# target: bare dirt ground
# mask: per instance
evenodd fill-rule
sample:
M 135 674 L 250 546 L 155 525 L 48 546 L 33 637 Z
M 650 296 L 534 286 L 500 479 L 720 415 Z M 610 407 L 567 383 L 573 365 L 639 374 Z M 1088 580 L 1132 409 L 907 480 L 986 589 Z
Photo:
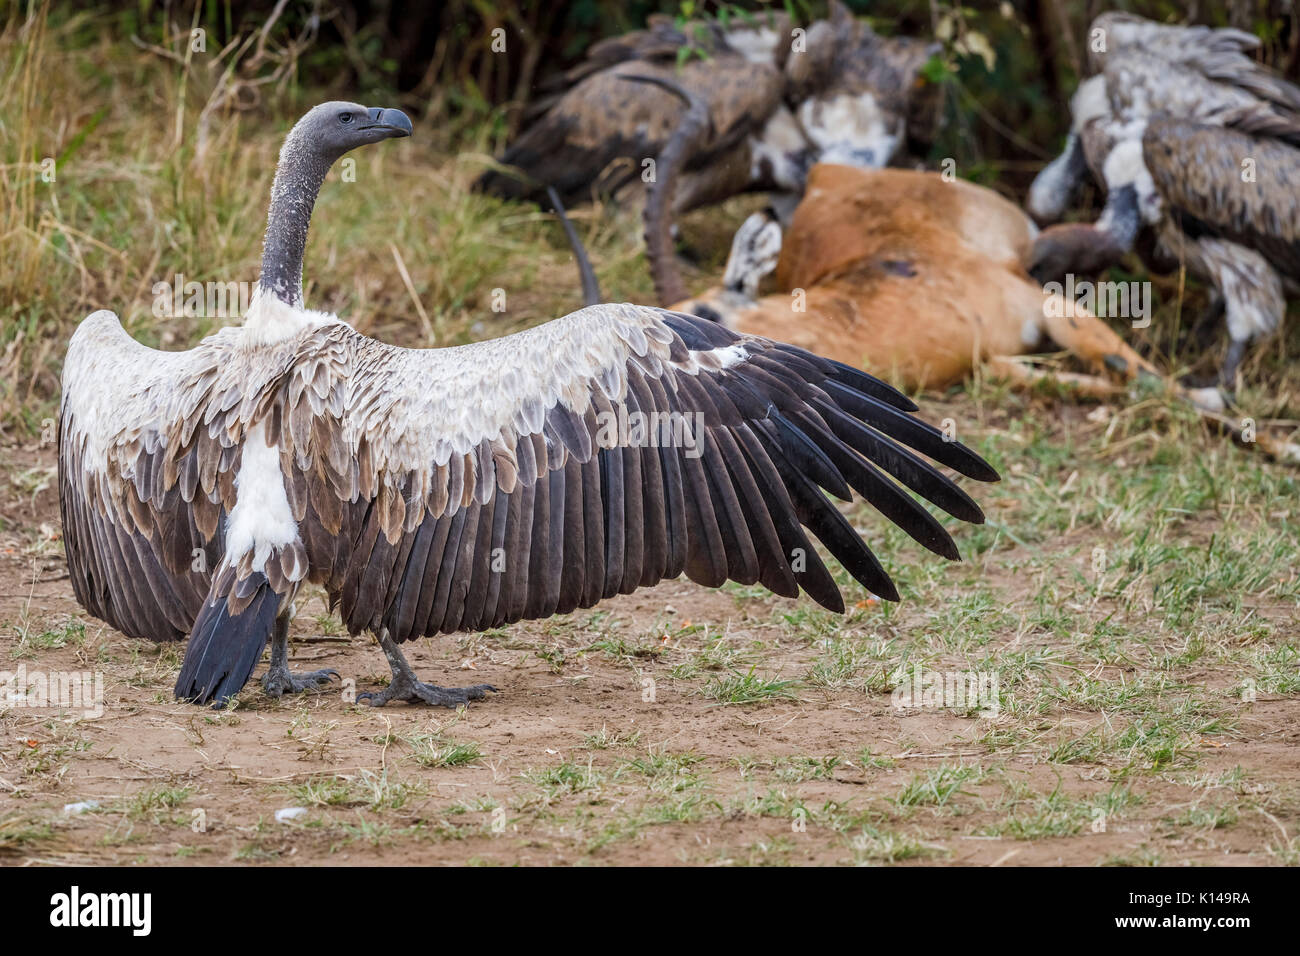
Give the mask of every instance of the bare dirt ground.
M 1296 863 L 1300 855 L 1300 725 L 1296 718 L 1294 571 L 1225 629 L 1200 618 L 1182 635 L 1159 621 L 1159 607 L 1125 601 L 1128 583 L 1060 597 L 1064 628 L 1043 598 L 1094 560 L 1089 541 L 1067 526 L 1046 545 L 1007 541 L 999 530 L 962 566 L 923 561 L 897 610 L 861 600 L 845 619 L 738 587 L 712 593 L 680 580 L 573 615 L 484 634 L 422 641 L 409 654 L 421 677 L 442 684 L 493 683 L 501 693 L 460 713 L 398 705 L 376 710 L 347 701 L 347 690 L 377 689 L 388 675 L 383 656 L 369 637 L 346 638 L 317 593 L 300 602 L 292 649 L 295 669 L 335 668 L 349 683 L 316 695 L 272 702 L 252 682 L 229 712 L 200 709 L 170 699 L 181 649 L 130 640 L 80 612 L 67 580 L 59 537 L 52 447 L 4 448 L 0 487 L 0 671 L 94 671 L 104 676 L 103 716 L 22 707 L 0 708 L 0 864 L 60 863 L 697 864 L 917 862 L 960 865 Z M 1002 682 L 1000 713 L 894 705 L 892 672 L 907 657 L 939 670 L 994 669 Z M 1025 499 L 1004 481 L 990 514 L 1015 514 Z M 1187 523 L 1178 532 L 1189 544 L 1224 530 Z M 891 538 L 892 568 L 918 557 Z M 304 808 L 295 819 L 276 821 L 285 808 Z

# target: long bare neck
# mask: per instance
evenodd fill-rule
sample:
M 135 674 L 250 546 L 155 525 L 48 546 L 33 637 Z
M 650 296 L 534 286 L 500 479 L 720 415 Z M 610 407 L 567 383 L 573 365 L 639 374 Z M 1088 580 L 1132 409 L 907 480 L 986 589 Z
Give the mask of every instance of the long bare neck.
M 310 221 L 315 201 L 331 164 L 301 142 L 295 131 L 290 134 L 282 148 L 272 188 L 259 285 L 265 291 L 291 307 L 302 307 L 302 279 L 303 259 Z

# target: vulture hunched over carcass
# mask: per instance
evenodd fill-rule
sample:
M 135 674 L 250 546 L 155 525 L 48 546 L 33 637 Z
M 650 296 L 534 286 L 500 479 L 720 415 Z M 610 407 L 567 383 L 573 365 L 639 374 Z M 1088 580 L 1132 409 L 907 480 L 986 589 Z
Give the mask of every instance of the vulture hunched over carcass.
M 1089 60 L 1094 74 L 1083 82 L 1072 99 L 1072 126 L 1064 154 L 1043 170 L 1030 190 L 1028 209 L 1043 223 L 1061 218 L 1077 185 L 1090 170 L 1107 191 L 1106 207 L 1096 223 L 1055 225 L 1043 231 L 1031 253 L 1031 271 L 1039 281 L 1059 281 L 1069 272 L 1092 274 L 1113 265 L 1141 239 L 1151 265 L 1163 271 L 1183 265 L 1213 285 L 1211 311 L 1200 326 L 1224 316 L 1231 339 L 1218 381 L 1231 388 L 1249 343 L 1277 329 L 1285 310 L 1285 294 L 1300 282 L 1300 89 L 1247 56 L 1259 39 L 1238 30 L 1156 24 L 1131 15 L 1111 13 L 1096 19 L 1090 32 L 1095 44 Z
M 959 556 L 948 531 L 905 487 L 966 522 L 983 520 L 976 502 L 921 454 L 979 481 L 997 480 L 996 472 L 976 454 L 910 414 L 916 407 L 900 393 L 858 370 L 778 342 L 736 333 L 694 317 L 629 304 L 595 306 L 505 338 L 448 348 L 406 350 L 363 336 L 335 316 L 304 308 L 300 273 L 310 214 L 327 169 L 344 151 L 412 129 L 402 113 L 331 102 L 309 111 L 287 138 L 275 177 L 260 281 L 243 327 L 222 329 L 186 352 L 157 352 L 134 341 L 107 310 L 91 314 L 73 335 L 64 369 L 59 438 L 60 494 L 70 576 L 86 610 L 131 636 L 159 641 L 190 638 L 175 691 L 180 699 L 221 705 L 246 685 L 270 639 L 271 665 L 262 685 L 273 695 L 315 687 L 331 675 L 289 673 L 287 634 L 294 598 L 306 581 L 323 586 L 351 633 L 374 632 L 393 669 L 388 688 L 362 697 L 377 706 L 395 700 L 454 706 L 483 697 L 491 687 L 441 688 L 418 681 L 398 645 L 420 636 L 489 628 L 566 612 L 679 575 L 710 587 L 734 579 L 793 597 L 803 590 L 825 607 L 842 612 L 843 598 L 805 528 L 863 585 L 891 601 L 899 596 L 886 571 L 828 495 L 847 501 L 855 490 L 922 545 L 951 559 Z
M 547 186 L 554 186 L 565 203 L 587 201 L 594 194 L 615 194 L 627 184 L 642 180 L 645 161 L 657 158 L 677 125 L 682 106 L 661 81 L 674 81 L 705 98 L 710 129 L 685 161 L 673 212 L 682 213 L 747 191 L 773 191 L 798 198 L 810 166 L 821 160 L 875 167 L 927 152 L 938 131 L 942 104 L 940 86 L 926 82 L 922 67 L 942 48 L 937 43 L 908 38 L 883 38 L 834 1 L 830 17 L 800 30 L 782 13 L 734 20 L 725 29 L 716 22 L 676 25 L 670 17 L 651 16 L 647 28 L 594 44 L 583 62 L 561 78 L 562 89 L 540 99 L 525 119 L 523 132 L 505 149 L 500 168 L 487 171 L 476 183 L 477 189 L 503 197 L 542 200 Z

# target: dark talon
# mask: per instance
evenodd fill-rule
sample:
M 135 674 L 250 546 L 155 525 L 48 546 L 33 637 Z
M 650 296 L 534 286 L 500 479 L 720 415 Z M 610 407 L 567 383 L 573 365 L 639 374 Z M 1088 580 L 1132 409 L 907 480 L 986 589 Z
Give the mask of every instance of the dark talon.
M 497 692 L 497 688 L 487 683 L 461 688 L 445 688 L 421 682 L 416 676 L 397 645 L 389 636 L 387 630 L 382 630 L 377 636 L 390 665 L 392 675 L 389 685 L 380 692 L 365 692 L 356 696 L 356 703 L 366 702 L 370 707 L 381 707 L 394 700 L 455 708 L 467 705 L 470 701 L 484 699 L 488 692 Z
M 333 679 L 342 680 L 337 671 L 330 668 L 297 674 L 292 673 L 288 667 L 288 617 L 277 618 L 271 644 L 271 655 L 269 667 L 261 682 L 265 693 L 276 699 L 286 693 L 319 692 Z
M 270 696 L 278 698 L 286 693 L 319 692 L 333 679 L 342 680 L 337 671 L 327 669 L 297 674 L 291 673 L 284 664 L 272 666 L 262 680 L 263 689 Z
M 493 685 L 484 684 L 461 688 L 445 688 L 423 683 L 400 674 L 383 691 L 357 694 L 357 703 L 365 702 L 372 707 L 382 707 L 394 700 L 415 704 L 422 703 L 434 706 L 443 706 L 453 709 L 466 705 L 471 701 L 484 699 L 488 692 L 498 691 Z

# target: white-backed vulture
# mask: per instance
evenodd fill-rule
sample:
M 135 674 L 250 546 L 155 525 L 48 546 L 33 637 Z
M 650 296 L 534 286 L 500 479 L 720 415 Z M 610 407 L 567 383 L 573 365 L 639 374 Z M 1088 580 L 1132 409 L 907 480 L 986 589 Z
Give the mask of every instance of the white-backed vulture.
M 1300 90 L 1248 56 L 1260 43 L 1258 38 L 1241 30 L 1160 24 L 1126 13 L 1104 13 L 1093 20 L 1087 40 L 1089 74 L 1071 98 L 1071 124 L 1063 154 L 1043 169 L 1030 188 L 1026 207 L 1040 224 L 1056 223 L 1065 213 L 1074 192 L 1087 171 L 1104 186 L 1103 164 L 1111 149 L 1125 134 L 1124 126 L 1156 111 L 1218 125 L 1232 124 L 1283 133 L 1296 132 Z
M 743 192 L 770 190 L 799 195 L 808 167 L 821 159 L 883 167 L 910 149 L 924 153 L 938 131 L 942 90 L 925 81 L 921 68 L 940 48 L 938 44 L 905 38 L 881 38 L 836 2 L 829 19 L 812 24 L 796 46 L 788 17 L 777 15 L 732 23 L 725 31 L 715 23 L 678 27 L 668 18 L 652 17 L 646 29 L 595 44 L 582 65 L 566 75 L 569 88 L 542 101 L 544 106 L 502 155 L 504 169 L 487 171 L 477 182 L 478 189 L 505 197 L 541 199 L 547 185 L 554 186 L 565 203 L 587 201 L 593 193 L 611 194 L 642 177 L 644 160 L 657 158 L 677 124 L 681 107 L 671 93 L 655 88 L 653 81 L 674 81 L 705 98 L 710 129 L 686 160 L 673 212 L 684 212 Z M 652 83 L 629 83 L 631 77 Z
M 1056 225 L 1044 231 L 1031 254 L 1031 273 L 1041 281 L 1060 280 L 1067 272 L 1095 273 L 1115 263 L 1143 237 L 1149 265 L 1160 270 L 1183 264 L 1215 287 L 1209 320 L 1225 314 L 1231 341 L 1218 379 L 1230 387 L 1249 342 L 1276 329 L 1285 310 L 1284 286 L 1300 279 L 1300 147 L 1300 90 L 1245 55 L 1260 41 L 1242 31 L 1163 26 L 1126 15 L 1108 14 L 1095 23 L 1109 45 L 1093 57 L 1098 73 L 1081 84 L 1072 101 L 1072 127 L 1064 155 L 1045 168 L 1031 188 L 1028 208 L 1041 222 L 1059 219 L 1082 172 L 1090 168 L 1107 191 L 1106 206 L 1095 225 Z
M 303 308 L 300 272 L 310 213 L 326 168 L 356 142 L 333 135 L 351 107 L 333 104 L 313 110 L 290 134 L 276 175 L 258 292 L 243 327 L 224 329 L 187 352 L 159 353 L 130 339 L 112 312 L 98 311 L 78 326 L 65 363 L 60 426 L 60 489 L 70 570 L 77 595 L 88 611 L 133 636 L 165 641 L 191 635 L 175 691 L 182 700 L 224 703 L 248 681 L 269 638 L 272 665 L 263 685 L 273 694 L 312 687 L 329 674 L 292 675 L 287 668 L 287 630 L 294 597 L 307 580 L 323 586 L 351 633 L 375 633 L 394 673 L 386 690 L 361 696 L 375 706 L 397 699 L 453 707 L 485 696 L 492 687 L 441 688 L 419 682 L 398 647 L 409 639 L 564 613 L 681 574 L 710 587 L 735 579 L 793 597 L 802 590 L 833 611 L 845 608 L 839 588 L 803 529 L 807 528 L 856 580 L 887 600 L 899 597 L 887 573 L 825 491 L 847 501 L 855 490 L 927 549 L 957 559 L 950 533 L 905 487 L 962 520 L 981 522 L 980 507 L 951 479 L 916 452 L 982 481 L 998 477 L 978 455 L 911 415 L 916 405 L 874 377 L 796 347 L 736 333 L 695 317 L 630 305 L 596 306 L 508 337 L 450 349 L 404 349 L 366 338 L 335 316 Z M 195 547 L 215 560 L 211 573 L 192 572 Z M 411 127 L 380 111 L 388 135 L 406 135 Z

